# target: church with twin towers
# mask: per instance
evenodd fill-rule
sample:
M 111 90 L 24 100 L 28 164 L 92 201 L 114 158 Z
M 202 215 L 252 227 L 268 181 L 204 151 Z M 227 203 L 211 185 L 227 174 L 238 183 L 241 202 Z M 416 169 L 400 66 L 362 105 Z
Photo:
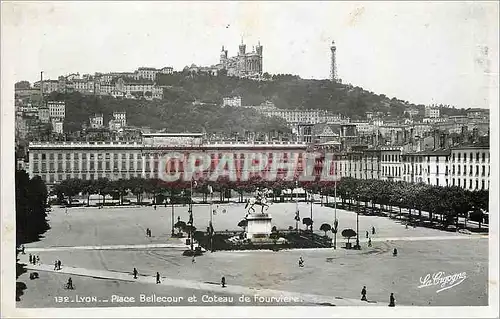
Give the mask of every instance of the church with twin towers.
M 239 46 L 238 54 L 233 57 L 228 58 L 228 52 L 223 45 L 220 57 L 220 64 L 223 69 L 227 70 L 227 74 L 230 76 L 247 77 L 260 77 L 263 72 L 263 47 L 259 42 L 256 47 L 255 45 L 250 52 L 246 52 L 246 44 L 242 42 Z

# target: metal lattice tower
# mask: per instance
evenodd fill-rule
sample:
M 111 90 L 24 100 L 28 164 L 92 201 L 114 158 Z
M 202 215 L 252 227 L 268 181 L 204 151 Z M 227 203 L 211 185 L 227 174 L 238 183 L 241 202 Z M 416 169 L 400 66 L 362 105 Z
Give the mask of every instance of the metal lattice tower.
M 330 48 L 331 50 L 331 56 L 330 75 L 330 80 L 336 82 L 337 80 L 337 76 L 336 57 L 336 46 L 334 41 L 332 41 L 332 44 Z

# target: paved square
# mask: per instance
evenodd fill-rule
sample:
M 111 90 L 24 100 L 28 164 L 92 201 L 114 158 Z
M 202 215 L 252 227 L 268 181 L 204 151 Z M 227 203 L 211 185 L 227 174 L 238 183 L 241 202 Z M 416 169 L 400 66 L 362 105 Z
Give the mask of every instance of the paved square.
M 40 279 L 30 281 L 27 273 L 18 279 L 29 286 L 17 306 L 24 307 L 58 307 L 125 306 L 131 303 L 108 303 L 113 294 L 135 297 L 134 306 L 152 306 L 138 301 L 140 294 L 186 298 L 178 302 L 158 302 L 165 305 L 240 305 L 238 298 L 243 294 L 252 300 L 245 305 L 309 305 L 318 304 L 387 306 L 390 293 L 394 293 L 397 305 L 444 306 L 460 305 L 479 306 L 488 304 L 488 237 L 479 235 L 466 235 L 425 228 L 407 228 L 397 221 L 382 217 L 359 216 L 361 251 L 351 251 L 343 249 L 313 249 L 305 250 L 216 252 L 197 257 L 194 265 L 189 257 L 182 257 L 185 246 L 180 239 L 171 238 L 171 207 L 158 206 L 156 210 L 152 207 L 132 208 L 71 208 L 66 215 L 64 208 L 54 208 L 49 215 L 51 228 L 41 241 L 26 245 L 26 254 L 20 257 L 26 262 L 30 253 L 40 256 L 42 266 L 28 266 L 39 270 Z M 244 204 L 231 203 L 219 206 L 217 215 L 212 216 L 215 230 L 242 230 L 236 225 L 245 215 Z M 466 272 L 466 278 L 461 284 L 437 293 L 439 286 L 419 287 L 421 278 L 442 271 L 447 275 Z M 268 209 L 278 230 L 294 226 L 295 203 L 275 203 Z M 322 223 L 333 224 L 334 210 L 314 203 L 313 210 L 314 229 L 320 234 L 319 227 Z M 340 236 L 341 229 L 356 228 L 356 214 L 338 209 L 339 228 L 338 246 L 343 246 L 346 240 Z M 194 210 L 194 225 L 201 230 L 206 230 L 210 216 L 210 205 L 195 205 Z M 179 215 L 184 222 L 188 220 L 187 206 L 176 206 L 174 223 Z M 291 300 L 263 300 L 255 299 L 254 294 L 262 296 L 288 296 Z M 365 234 L 373 225 L 377 233 L 371 236 L 374 245 L 368 249 Z M 377 304 L 359 301 L 362 286 L 367 286 L 367 297 Z M 302 218 L 310 215 L 310 204 L 299 203 Z M 77 289 L 70 291 L 62 289 L 70 275 Z M 199 302 L 214 295 L 233 297 L 214 302 Z M 76 296 L 95 296 L 98 300 L 76 303 Z M 62 305 L 56 301 L 55 296 L 70 296 L 73 301 Z M 53 272 L 53 264 L 56 259 L 62 260 L 62 270 Z M 156 285 L 154 277 L 157 271 L 162 277 L 162 285 Z M 222 276 L 226 277 L 228 288 L 222 288 L 219 284 Z M 299 268 L 296 263 L 301 255 L 305 261 L 305 267 Z M 135 266 L 141 275 L 136 281 L 131 274 Z M 146 227 L 152 230 L 152 238 L 145 237 Z M 196 295 L 197 302 L 188 302 L 186 297 Z M 392 248 L 398 248 L 398 257 L 392 256 Z

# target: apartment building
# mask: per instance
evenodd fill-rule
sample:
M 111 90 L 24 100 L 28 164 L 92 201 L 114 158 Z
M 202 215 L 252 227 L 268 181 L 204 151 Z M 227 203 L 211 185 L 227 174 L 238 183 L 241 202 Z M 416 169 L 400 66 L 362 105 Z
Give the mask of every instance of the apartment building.
M 450 177 L 452 186 L 458 186 L 470 190 L 490 189 L 490 152 L 489 143 L 470 143 L 457 146 L 451 148 L 451 158 L 450 162 L 451 168 L 451 172 Z
M 438 108 L 430 107 L 426 107 L 425 110 L 424 116 L 427 118 L 439 118 L 440 116 L 440 109 Z
M 223 107 L 229 106 L 232 107 L 241 107 L 242 105 L 242 100 L 240 96 L 235 96 L 231 97 L 224 97 L 223 100 Z
M 393 147 L 387 146 L 389 147 L 380 147 L 380 157 L 381 161 L 380 164 L 381 172 L 379 178 L 383 180 L 390 180 L 397 181 L 402 180 L 401 158 L 402 154 L 402 147 Z
M 65 117 L 65 102 L 63 101 L 49 101 L 47 102 L 47 106 L 49 109 L 49 114 L 50 118 L 55 118 L 64 119 Z
M 49 123 L 50 121 L 50 111 L 48 107 L 41 107 L 39 108 L 38 109 L 38 116 L 39 120 L 43 123 Z
M 213 142 L 200 143 L 201 134 L 165 134 L 145 134 L 143 143 L 107 142 L 75 143 L 77 142 L 47 143 L 29 143 L 29 159 L 28 172 L 31 177 L 38 175 L 50 185 L 54 184 L 66 179 L 77 178 L 88 180 L 93 180 L 104 177 L 114 180 L 122 178 L 127 179 L 132 177 L 159 178 L 161 173 L 160 163 L 162 154 L 166 152 L 208 152 L 214 158 L 225 152 L 241 152 L 241 154 L 253 154 L 257 152 L 271 153 L 276 152 L 303 152 L 307 149 L 304 143 L 235 143 Z
M 423 183 L 428 185 L 445 186 L 450 186 L 450 177 L 449 160 L 451 152 L 449 149 L 443 149 L 439 150 L 425 150 L 420 152 L 410 153 L 402 155 L 402 172 L 403 181 L 415 183 Z
M 89 117 L 89 120 L 90 128 L 102 128 L 103 126 L 104 121 L 103 118 L 103 114 L 94 114 L 93 116 Z
M 381 171 L 381 151 L 378 149 L 368 149 L 363 152 L 362 165 L 363 175 L 362 179 L 379 179 Z

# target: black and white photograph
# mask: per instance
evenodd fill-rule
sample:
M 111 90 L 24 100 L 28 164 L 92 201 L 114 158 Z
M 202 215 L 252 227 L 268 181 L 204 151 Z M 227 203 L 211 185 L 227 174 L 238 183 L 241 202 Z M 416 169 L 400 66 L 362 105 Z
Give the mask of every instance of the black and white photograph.
M 498 317 L 498 94 L 499 2 L 393 2 L 143 1 L 1 1 L 2 116 L 1 125 L 2 314 L 6 317 L 219 317 L 437 317 Z

